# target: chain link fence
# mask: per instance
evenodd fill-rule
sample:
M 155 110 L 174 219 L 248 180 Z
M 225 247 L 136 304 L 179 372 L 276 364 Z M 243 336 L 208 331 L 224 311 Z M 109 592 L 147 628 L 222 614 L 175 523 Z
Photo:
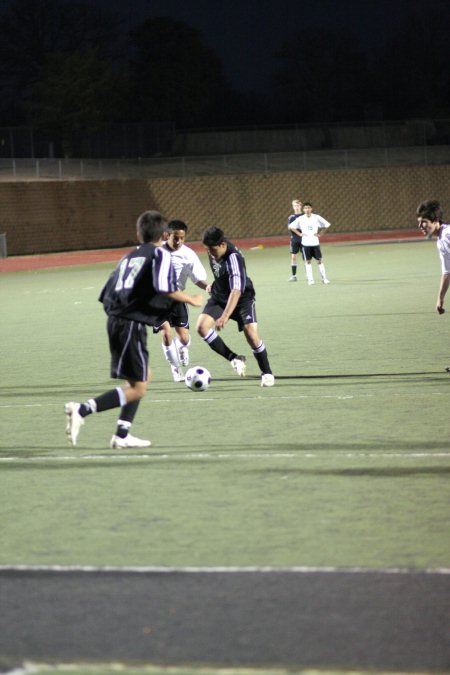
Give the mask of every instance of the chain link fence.
M 154 177 L 186 177 L 208 175 L 267 174 L 292 171 L 340 170 L 363 168 L 450 164 L 450 145 L 338 150 L 321 150 L 313 151 L 233 154 L 135 159 L 12 159 L 0 158 L 0 180 L 6 181 L 17 180 L 103 180 L 144 179 Z

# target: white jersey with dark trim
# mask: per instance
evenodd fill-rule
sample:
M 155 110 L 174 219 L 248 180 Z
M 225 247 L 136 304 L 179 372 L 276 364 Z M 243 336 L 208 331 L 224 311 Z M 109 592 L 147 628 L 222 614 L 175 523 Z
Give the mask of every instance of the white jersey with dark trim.
M 171 249 L 167 242 L 161 247 L 170 253 L 172 265 L 175 271 L 177 282 L 178 290 L 185 290 L 188 278 L 195 284 L 199 281 L 207 282 L 207 274 L 206 270 L 197 254 L 188 246 L 184 244 L 178 249 Z
M 441 223 L 439 234 L 437 241 L 437 246 L 440 258 L 442 274 L 446 274 L 450 273 L 450 224 Z
M 320 243 L 317 235 L 320 229 L 325 229 L 330 227 L 330 223 L 319 215 L 313 213 L 310 215 L 303 214 L 290 223 L 289 228 L 291 230 L 299 229 L 302 233 L 302 242 L 303 246 L 318 246 Z

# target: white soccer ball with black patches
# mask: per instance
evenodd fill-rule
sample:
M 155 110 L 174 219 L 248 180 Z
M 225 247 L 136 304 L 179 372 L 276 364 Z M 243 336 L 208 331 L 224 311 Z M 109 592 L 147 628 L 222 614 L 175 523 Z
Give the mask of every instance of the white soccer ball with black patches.
M 185 383 L 187 387 L 193 391 L 203 391 L 207 390 L 210 384 L 211 380 L 211 376 L 209 372 L 205 367 L 196 366 L 188 369 L 185 376 Z

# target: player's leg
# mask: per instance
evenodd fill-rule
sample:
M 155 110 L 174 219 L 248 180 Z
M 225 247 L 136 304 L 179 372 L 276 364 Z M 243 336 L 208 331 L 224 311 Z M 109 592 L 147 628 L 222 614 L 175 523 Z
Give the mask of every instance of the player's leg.
M 86 417 L 94 413 L 100 413 L 118 407 L 124 412 L 126 422 L 133 421 L 138 406 L 136 405 L 145 394 L 150 375 L 148 365 L 147 334 L 145 324 L 109 317 L 107 325 L 111 355 L 111 378 L 128 380 L 128 384 L 107 391 L 99 396 L 89 399 L 84 403 L 70 402 L 65 405 L 65 411 L 67 419 L 66 432 L 69 442 L 75 446 L 80 429 Z M 140 441 L 146 445 L 150 445 L 150 441 Z
M 318 255 L 317 260 L 319 272 L 321 276 L 322 282 L 324 284 L 328 284 L 330 283 L 326 275 L 325 267 L 322 261 L 321 250 L 320 252 L 320 247 L 318 247 Z
M 309 285 L 314 284 L 314 280 L 313 275 L 311 262 L 313 253 L 312 251 L 312 247 L 308 246 L 304 246 L 303 248 L 305 264 L 305 268 L 307 280 Z
M 176 327 L 176 334 L 175 341 L 176 347 L 178 351 L 180 361 L 183 366 L 189 366 L 189 348 L 191 344 L 191 339 L 189 329 L 184 327 Z
M 223 340 L 218 334 L 214 328 L 215 322 L 223 313 L 223 307 L 217 304 L 214 300 L 210 298 L 202 313 L 198 317 L 196 328 L 198 334 L 209 346 L 215 352 L 230 362 L 236 373 L 241 376 L 245 375 L 245 357 L 239 355 L 228 347 Z
M 172 329 L 171 322 L 167 320 L 160 324 L 153 327 L 153 332 L 156 333 L 160 332 L 162 337 L 162 348 L 165 359 L 168 361 L 171 369 L 173 380 L 176 382 L 184 381 L 184 375 L 181 369 L 177 348 L 172 336 Z
M 274 386 L 275 381 L 270 365 L 266 347 L 258 333 L 258 327 L 256 322 L 243 325 L 243 332 L 257 362 L 261 373 L 261 386 Z
M 289 279 L 290 283 L 291 282 L 297 281 L 297 251 L 295 246 L 295 242 L 291 239 L 290 249 L 291 257 L 291 275 Z
M 174 327 L 176 332 L 175 339 L 175 344 L 178 354 L 178 356 L 182 366 L 189 366 L 189 349 L 191 342 L 189 330 L 189 317 L 188 308 L 185 303 L 177 303 L 176 312 L 172 312 L 172 324 Z

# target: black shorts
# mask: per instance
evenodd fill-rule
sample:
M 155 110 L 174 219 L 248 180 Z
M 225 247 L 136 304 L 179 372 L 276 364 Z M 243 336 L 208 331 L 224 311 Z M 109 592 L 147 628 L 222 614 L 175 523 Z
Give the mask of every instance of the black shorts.
M 257 322 L 256 313 L 255 298 L 241 300 L 238 304 L 230 318 L 237 322 L 239 331 L 243 331 L 244 325 Z M 222 315 L 226 305 L 217 301 L 211 297 L 202 311 L 202 313 L 206 314 L 217 320 Z
M 319 245 L 315 245 L 317 246 L 303 246 L 303 254 L 304 258 L 306 261 L 310 261 L 313 257 L 317 260 L 321 260 L 322 258 L 321 250 Z
M 189 318 L 187 304 L 180 302 L 175 302 L 168 316 L 160 323 L 153 326 L 153 333 L 155 334 L 159 332 L 163 323 L 166 321 L 168 321 L 171 327 L 182 327 L 188 329 L 189 327 Z
M 300 252 L 302 252 L 303 247 L 301 238 L 293 236 L 292 235 L 290 242 L 290 253 L 292 254 L 296 254 Z
M 148 365 L 147 332 L 145 324 L 135 321 L 126 320 L 119 317 L 108 316 L 107 327 L 111 357 L 111 377 L 114 379 L 123 379 L 133 382 L 146 382 L 148 375 Z

